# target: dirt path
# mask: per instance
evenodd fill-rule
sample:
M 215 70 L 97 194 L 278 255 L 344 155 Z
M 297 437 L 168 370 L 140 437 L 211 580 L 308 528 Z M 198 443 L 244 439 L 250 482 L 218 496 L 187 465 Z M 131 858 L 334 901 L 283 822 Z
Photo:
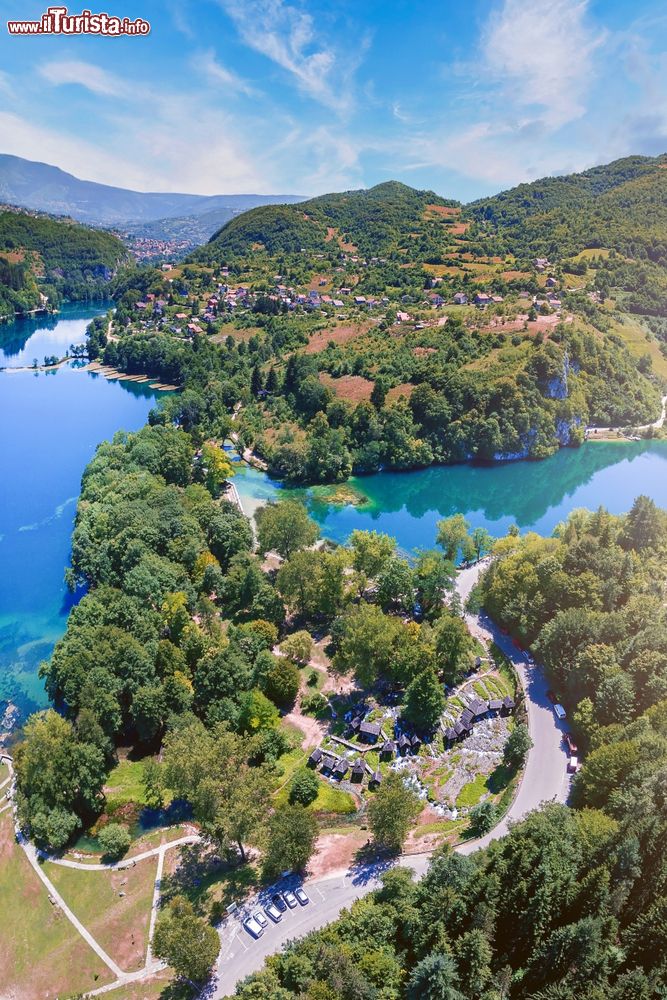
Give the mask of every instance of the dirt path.
M 327 730 L 325 723 L 312 717 L 308 716 L 302 714 L 299 707 L 295 707 L 295 709 L 284 717 L 286 721 L 300 730 L 303 734 L 301 745 L 304 750 L 309 749 L 319 744 L 326 734 Z

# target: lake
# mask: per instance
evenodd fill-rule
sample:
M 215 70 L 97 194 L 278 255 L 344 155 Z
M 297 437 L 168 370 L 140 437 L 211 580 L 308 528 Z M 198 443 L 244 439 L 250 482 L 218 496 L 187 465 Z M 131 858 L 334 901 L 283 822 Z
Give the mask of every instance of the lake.
M 157 394 L 143 385 L 122 381 L 109 382 L 102 376 L 68 366 L 50 372 L 0 371 L 0 699 L 12 699 L 24 712 L 46 704 L 42 682 L 36 677 L 40 661 L 49 656 L 55 641 L 62 635 L 73 599 L 64 586 L 63 573 L 69 561 L 71 534 L 82 473 L 100 441 L 110 438 L 119 429 L 134 430 L 143 426 Z M 103 310 L 90 307 L 65 307 L 56 319 L 23 321 L 0 328 L 0 344 L 12 344 L 7 364 L 17 368 L 24 358 L 42 357 L 44 353 L 64 354 L 71 343 L 83 343 L 89 319 Z
M 58 314 L 18 319 L 14 323 L 0 324 L 0 368 L 19 368 L 25 366 L 33 366 L 34 362 L 42 364 L 45 357 L 55 356 L 59 358 L 66 356 L 70 345 L 83 343 L 85 339 L 85 329 L 92 317 L 107 311 L 110 304 L 106 303 L 99 306 L 83 305 L 79 304 L 66 306 Z
M 326 501 L 330 488 L 288 491 L 259 471 L 240 465 L 234 481 L 247 510 L 287 492 L 305 497 L 311 514 L 327 537 L 342 543 L 355 528 L 381 531 L 395 536 L 403 552 L 434 546 L 437 520 L 460 511 L 465 513 L 472 527 L 483 526 L 495 536 L 503 536 L 514 522 L 522 531 L 533 530 L 546 535 L 576 507 L 596 508 L 602 504 L 615 514 L 627 511 L 637 495 L 644 493 L 667 509 L 667 441 L 641 442 L 588 442 L 578 449 L 563 449 L 545 461 L 504 463 L 493 466 L 456 465 L 403 473 L 386 472 L 350 479 L 349 484 L 367 499 L 361 506 L 339 506 Z

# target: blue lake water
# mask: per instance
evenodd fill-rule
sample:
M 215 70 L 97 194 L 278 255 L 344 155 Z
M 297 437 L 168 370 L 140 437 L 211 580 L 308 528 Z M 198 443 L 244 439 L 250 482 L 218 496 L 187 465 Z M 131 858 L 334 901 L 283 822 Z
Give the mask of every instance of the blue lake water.
M 72 305 L 66 307 L 57 314 L 21 319 L 9 324 L 0 324 L 0 368 L 16 368 L 43 363 L 45 357 L 55 356 L 59 358 L 66 356 L 70 345 L 83 343 L 85 339 L 85 328 L 92 317 L 106 311 L 106 307 L 96 307 L 89 305 Z
M 99 375 L 67 367 L 50 372 L 0 372 L 0 699 L 12 699 L 25 711 L 45 704 L 43 686 L 37 675 L 39 663 L 49 655 L 55 641 L 62 635 L 72 599 L 65 588 L 63 574 L 69 560 L 71 534 L 82 472 L 100 442 L 111 437 L 118 429 L 135 430 L 143 425 L 157 395 L 151 389 L 129 382 L 112 382 Z M 55 327 L 45 330 L 35 323 L 27 331 L 24 323 L 3 328 L 6 343 L 10 335 L 28 335 L 21 350 L 32 358 L 35 339 L 40 346 L 38 353 L 59 353 L 44 348 L 44 337 L 61 337 L 65 347 L 83 342 L 86 324 L 100 309 L 64 308 Z

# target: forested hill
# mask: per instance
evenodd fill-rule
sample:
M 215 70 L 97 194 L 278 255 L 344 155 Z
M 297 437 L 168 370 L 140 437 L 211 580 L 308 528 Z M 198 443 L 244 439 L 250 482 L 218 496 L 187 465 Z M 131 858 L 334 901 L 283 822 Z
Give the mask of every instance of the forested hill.
M 457 202 L 441 198 L 431 191 L 420 191 L 390 180 L 369 189 L 324 195 L 296 205 L 268 206 L 254 209 L 230 221 L 213 236 L 207 245 L 194 253 L 193 259 L 212 264 L 226 259 L 229 254 L 244 256 L 260 245 L 270 253 L 296 253 L 301 250 L 331 252 L 332 246 L 366 254 L 384 254 L 403 246 L 405 242 L 427 237 L 437 217 L 437 209 L 457 207 Z
M 124 245 L 113 235 L 86 227 L 67 219 L 59 219 L 27 212 L 7 206 L 0 213 L 0 316 L 8 316 L 37 307 L 41 304 L 40 294 L 47 295 L 49 306 L 57 306 L 61 299 L 87 299 L 99 297 L 105 285 L 127 255 Z
M 488 234 L 497 236 L 496 251 L 514 253 L 518 256 L 539 254 L 553 261 L 562 260 L 586 248 L 612 248 L 629 256 L 667 262 L 667 154 L 655 158 L 632 156 L 576 174 L 544 178 L 529 184 L 523 184 L 495 196 L 472 203 L 465 210 L 466 216 L 482 225 Z

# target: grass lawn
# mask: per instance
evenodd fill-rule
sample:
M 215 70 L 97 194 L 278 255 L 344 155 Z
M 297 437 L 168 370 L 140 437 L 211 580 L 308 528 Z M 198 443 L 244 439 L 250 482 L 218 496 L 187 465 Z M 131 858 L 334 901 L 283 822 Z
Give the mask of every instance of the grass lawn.
M 80 936 L 59 908 L 49 903 L 47 890 L 31 867 L 23 851 L 15 842 L 11 811 L 0 816 L 0 911 L 4 917 L 0 934 L 0 996 L 35 1000 L 91 990 L 113 980 L 112 974 Z
M 335 787 L 324 781 L 320 781 L 320 784 L 317 797 L 309 807 L 314 812 L 346 814 L 351 814 L 355 813 L 357 808 L 354 797 L 344 790 Z
M 108 806 L 112 810 L 117 806 L 132 802 L 142 805 L 146 805 L 145 792 L 143 785 L 144 765 L 144 760 L 133 761 L 125 759 L 119 762 L 110 772 L 104 788 Z
M 260 872 L 253 862 L 230 868 L 227 864 L 211 865 L 210 858 L 204 853 L 193 847 L 182 852 L 172 851 L 167 854 L 161 889 L 165 898 L 170 898 L 178 894 L 184 895 L 190 900 L 201 915 L 209 917 L 214 904 L 219 904 L 223 908 L 234 902 L 240 902 L 260 884 Z
M 478 774 L 472 781 L 463 786 L 456 800 L 456 804 L 458 808 L 469 808 L 477 804 L 484 793 L 488 791 L 487 782 L 488 775 L 483 774 Z
M 133 971 L 144 965 L 147 943 L 150 912 L 157 866 L 157 858 L 149 858 L 126 870 L 86 872 L 49 863 L 45 863 L 44 870 L 75 914 L 89 930 L 111 957 L 126 971 Z
M 172 982 L 172 974 L 170 970 L 165 970 L 151 979 L 127 985 L 109 993 L 109 1000 L 161 1000 L 191 1000 L 197 993 L 186 984 L 181 982 Z

